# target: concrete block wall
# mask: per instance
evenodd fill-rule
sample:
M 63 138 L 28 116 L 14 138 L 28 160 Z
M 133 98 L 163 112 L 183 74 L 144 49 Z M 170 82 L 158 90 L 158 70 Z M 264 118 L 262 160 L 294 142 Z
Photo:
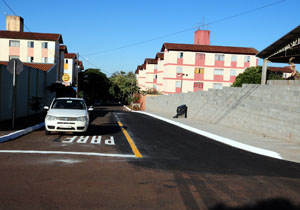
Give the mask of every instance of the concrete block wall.
M 192 93 L 173 95 L 168 95 L 152 97 L 147 97 L 146 102 L 146 111 L 165 116 L 175 116 L 177 106 L 184 104 L 188 105 L 188 118 L 202 122 L 217 124 L 229 127 L 256 133 L 262 135 L 293 141 L 300 142 L 300 81 L 268 81 L 268 85 L 245 85 L 241 88 L 228 87 L 221 90 L 212 89 L 208 91 L 203 91 Z

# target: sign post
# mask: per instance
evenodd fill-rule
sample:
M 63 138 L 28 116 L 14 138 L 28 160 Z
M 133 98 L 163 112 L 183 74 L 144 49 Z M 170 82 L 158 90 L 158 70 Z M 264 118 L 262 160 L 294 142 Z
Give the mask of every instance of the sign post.
M 14 129 L 15 125 L 16 107 L 16 75 L 21 73 L 23 70 L 23 63 L 18 59 L 11 59 L 8 64 L 8 71 L 12 74 L 13 78 L 13 90 L 12 107 L 12 129 Z

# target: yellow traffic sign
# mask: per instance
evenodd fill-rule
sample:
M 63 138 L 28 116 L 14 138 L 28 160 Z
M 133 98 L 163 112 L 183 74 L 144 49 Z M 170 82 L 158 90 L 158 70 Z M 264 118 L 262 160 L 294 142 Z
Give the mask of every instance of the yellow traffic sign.
M 63 73 L 62 79 L 64 82 L 68 82 L 70 79 L 70 75 L 66 73 L 64 75 Z

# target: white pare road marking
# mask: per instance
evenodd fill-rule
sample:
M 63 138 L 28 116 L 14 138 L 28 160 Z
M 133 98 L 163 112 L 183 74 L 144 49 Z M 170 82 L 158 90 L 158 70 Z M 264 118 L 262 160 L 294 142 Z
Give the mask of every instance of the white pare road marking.
M 108 157 L 112 157 L 129 158 L 136 158 L 136 156 L 135 155 L 127 154 L 111 154 L 101 153 L 83 152 L 73 152 L 55 151 L 44 151 L 26 150 L 0 150 L 0 153 L 13 153 L 30 154 L 51 154 L 68 155 L 73 155 L 90 156 Z
M 64 143 L 72 143 L 85 144 L 89 142 L 90 142 L 90 144 L 100 145 L 102 140 L 102 136 L 92 136 L 90 139 L 90 136 L 75 136 L 67 138 L 61 142 Z M 113 136 L 109 136 L 111 137 L 108 139 L 104 139 L 103 144 L 107 145 L 111 145 L 113 146 L 115 145 L 115 141 Z

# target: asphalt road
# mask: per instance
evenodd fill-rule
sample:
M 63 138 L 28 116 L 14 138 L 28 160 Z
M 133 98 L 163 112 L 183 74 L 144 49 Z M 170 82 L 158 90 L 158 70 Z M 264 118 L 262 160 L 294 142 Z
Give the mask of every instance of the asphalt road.
M 132 209 L 199 209 L 203 210 L 210 209 L 218 210 L 223 209 L 283 209 L 288 210 L 300 208 L 300 164 L 278 160 L 257 155 L 230 147 L 142 114 L 128 112 L 121 106 L 97 107 L 91 115 L 91 123 L 89 131 L 82 136 L 78 134 L 67 134 L 61 133 L 45 136 L 43 130 L 36 131 L 12 141 L 0 144 L 0 209 Z M 139 152 L 143 157 L 139 158 Z

